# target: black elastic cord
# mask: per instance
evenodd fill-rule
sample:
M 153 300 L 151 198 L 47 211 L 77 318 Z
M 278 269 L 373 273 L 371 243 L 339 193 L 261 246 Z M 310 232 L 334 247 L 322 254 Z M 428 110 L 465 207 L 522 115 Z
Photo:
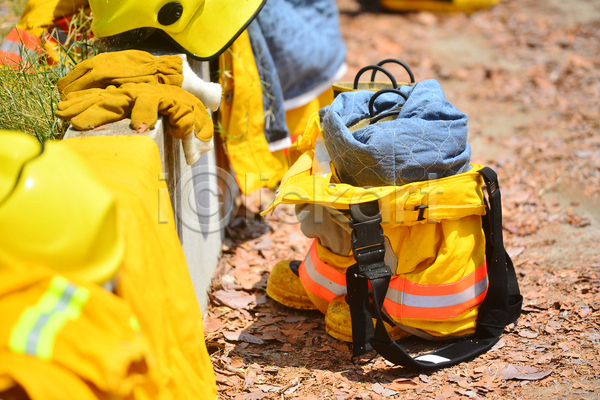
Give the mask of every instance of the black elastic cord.
M 23 175 L 23 171 L 28 164 L 37 158 L 42 155 L 45 150 L 45 143 L 41 142 L 40 152 L 36 154 L 30 158 L 24 161 L 20 168 L 16 178 L 13 186 L 10 191 L 8 191 L 4 198 L 0 200 L 0 206 L 2 206 L 12 195 L 15 191 Z

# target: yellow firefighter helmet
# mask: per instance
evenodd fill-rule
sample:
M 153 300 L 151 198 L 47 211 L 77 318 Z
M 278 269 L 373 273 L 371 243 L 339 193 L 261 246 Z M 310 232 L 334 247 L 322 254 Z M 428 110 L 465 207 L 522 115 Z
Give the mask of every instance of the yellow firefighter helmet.
M 194 58 L 202 60 L 211 59 L 226 49 L 250 23 L 262 8 L 266 0 L 141 0 L 114 1 L 108 0 L 90 0 L 89 3 L 94 15 L 92 27 L 94 33 L 97 37 L 104 38 L 122 34 L 126 32 L 147 28 L 159 29 Z
M 99 182 L 81 159 L 59 142 L 47 142 L 43 145 L 29 135 L 17 132 L 0 131 L 0 266 L 15 263 L 44 265 L 74 279 L 102 284 L 112 279 L 122 263 L 124 254 L 124 242 L 117 230 L 115 200 L 111 193 Z

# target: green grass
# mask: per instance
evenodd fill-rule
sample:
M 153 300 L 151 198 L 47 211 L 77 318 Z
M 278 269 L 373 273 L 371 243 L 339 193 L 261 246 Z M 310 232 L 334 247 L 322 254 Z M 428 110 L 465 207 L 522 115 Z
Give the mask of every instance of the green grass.
M 24 54 L 21 62 L 16 66 L 0 69 L 0 129 L 21 131 L 30 134 L 41 141 L 60 139 L 68 127 L 68 122 L 56 118 L 55 111 L 60 98 L 57 88 L 57 81 L 69 72 L 75 64 L 98 53 L 91 42 L 91 17 L 85 14 L 82 10 L 72 18 L 70 33 L 68 40 L 56 50 L 60 58 L 56 65 L 48 65 L 46 56 Z M 23 7 L 26 2 L 13 0 L 14 8 Z

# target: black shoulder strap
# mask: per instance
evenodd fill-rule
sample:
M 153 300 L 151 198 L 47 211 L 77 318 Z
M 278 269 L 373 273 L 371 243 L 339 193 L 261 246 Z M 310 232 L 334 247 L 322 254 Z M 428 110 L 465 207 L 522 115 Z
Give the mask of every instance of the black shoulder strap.
M 454 365 L 486 352 L 498 341 L 506 325 L 516 321 L 520 314 L 522 301 L 513 264 L 503 246 L 501 197 L 496 174 L 492 169 L 485 167 L 479 171 L 486 185 L 489 202 L 488 212 L 482 217 L 486 240 L 486 256 L 489 285 L 487 294 L 480 307 L 474 337 L 463 339 L 430 353 L 412 357 L 399 345 L 391 339 L 384 325 L 383 304 L 391 277 L 391 270 L 383 261 L 385 251 L 379 206 L 377 201 L 350 206 L 353 230 L 352 237 L 352 247 L 357 263 L 348 269 L 346 274 L 348 291 L 347 299 L 351 313 L 353 340 L 353 355 L 358 356 L 374 349 L 391 363 L 423 369 L 435 369 Z M 370 301 L 368 287 L 370 282 L 372 289 L 372 305 Z M 372 318 L 378 322 L 373 326 Z

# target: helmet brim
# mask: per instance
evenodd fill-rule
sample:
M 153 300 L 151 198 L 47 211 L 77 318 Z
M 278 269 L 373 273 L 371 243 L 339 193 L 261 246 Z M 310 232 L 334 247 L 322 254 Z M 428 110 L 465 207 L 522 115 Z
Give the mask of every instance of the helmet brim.
M 156 28 L 162 31 L 175 45 L 176 50 L 182 50 L 191 57 L 201 61 L 205 61 L 213 59 L 225 51 L 239 36 L 257 16 L 264 6 L 267 0 L 206 0 L 203 7 L 198 10 L 183 29 L 170 31 L 169 26 L 163 26 L 157 22 L 144 26 L 133 26 L 130 22 L 122 23 L 116 15 L 108 21 L 94 21 L 92 28 L 96 37 L 105 37 L 120 34 L 130 29 L 145 28 Z

